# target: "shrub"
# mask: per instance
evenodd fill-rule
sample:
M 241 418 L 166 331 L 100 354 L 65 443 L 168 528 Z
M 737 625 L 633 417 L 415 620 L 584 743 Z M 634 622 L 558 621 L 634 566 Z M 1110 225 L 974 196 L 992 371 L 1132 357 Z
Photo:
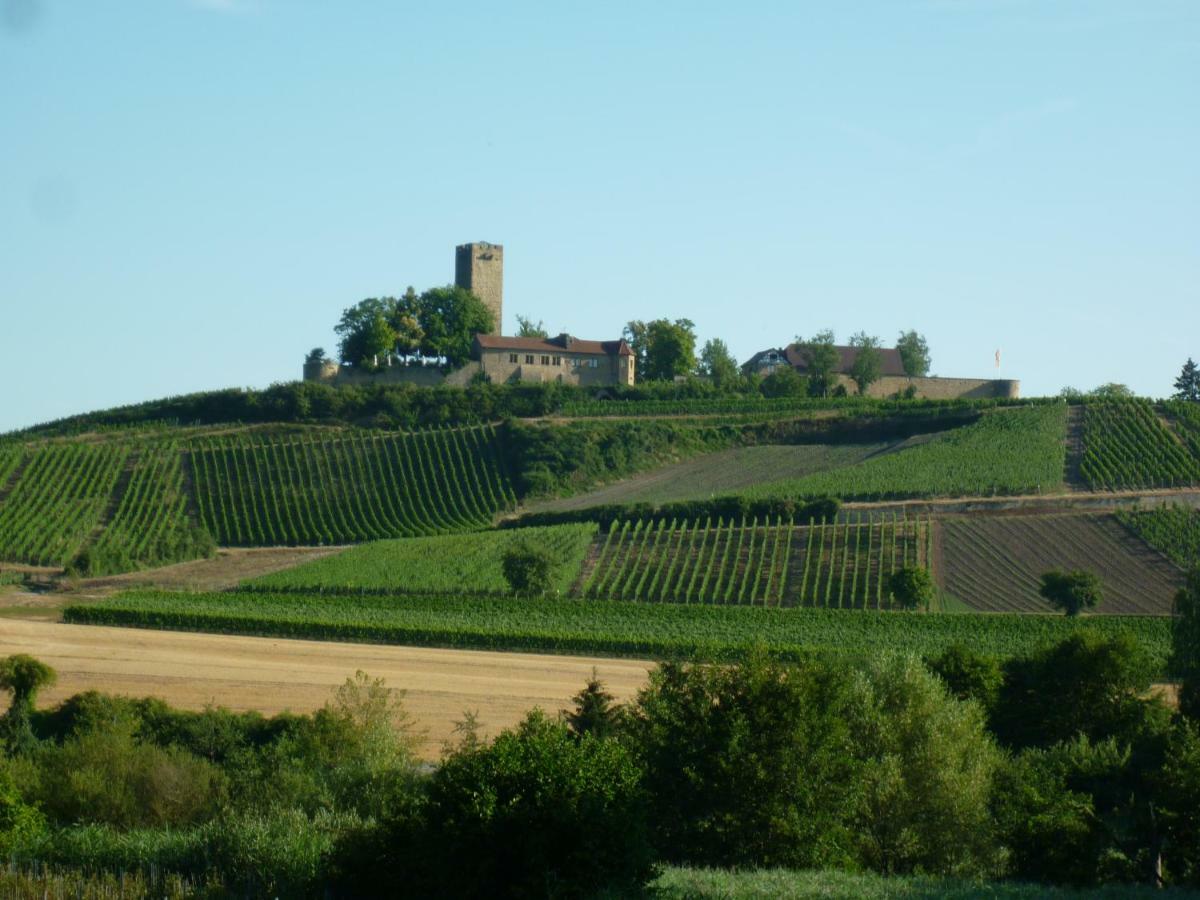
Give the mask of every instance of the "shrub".
M 15 654 L 0 661 L 0 690 L 8 691 L 11 695 L 9 708 L 0 720 L 0 740 L 13 752 L 28 752 L 37 745 L 31 726 L 31 718 L 37 694 L 42 687 L 52 685 L 56 679 L 56 672 L 49 666 L 26 654 Z
M 503 732 L 490 744 L 471 742 L 448 756 L 432 778 L 419 842 L 430 893 L 441 896 L 570 897 L 592 896 L 603 888 L 630 893 L 652 875 L 650 847 L 646 840 L 644 796 L 640 784 L 640 773 L 630 754 L 618 742 L 586 736 L 577 739 L 562 721 L 554 720 L 535 710 L 516 729 Z
M 1093 573 L 1080 570 L 1073 570 L 1068 572 L 1050 571 L 1042 575 L 1039 590 L 1041 596 L 1069 616 L 1076 616 L 1083 610 L 1095 607 L 1103 597 L 1100 579 Z
M 888 577 L 887 588 L 890 596 L 895 604 L 904 609 L 928 609 L 934 595 L 934 585 L 932 577 L 926 567 L 906 566 L 895 571 Z

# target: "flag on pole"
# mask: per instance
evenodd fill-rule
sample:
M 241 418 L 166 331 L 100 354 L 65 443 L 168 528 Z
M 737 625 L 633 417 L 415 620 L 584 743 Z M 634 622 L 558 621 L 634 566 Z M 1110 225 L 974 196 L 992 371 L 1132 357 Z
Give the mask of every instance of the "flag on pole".
M 1001 354 L 999 348 L 995 352 L 995 368 L 998 369 L 1000 368 L 1001 360 Z

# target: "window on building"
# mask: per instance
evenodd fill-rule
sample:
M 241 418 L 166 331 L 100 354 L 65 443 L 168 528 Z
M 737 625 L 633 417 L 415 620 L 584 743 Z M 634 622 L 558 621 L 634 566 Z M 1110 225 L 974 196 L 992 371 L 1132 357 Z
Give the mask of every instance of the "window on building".
M 518 354 L 514 353 L 509 353 L 509 363 L 514 364 L 518 363 Z
M 552 365 L 556 366 L 560 366 L 562 364 L 561 357 L 555 355 L 552 359 Z
M 571 359 L 571 363 L 572 367 L 577 368 L 582 364 L 580 359 L 576 357 Z
M 530 365 L 534 364 L 534 356 L 531 354 L 527 354 L 525 357 L 525 364 Z
M 541 365 L 550 365 L 550 357 L 547 355 L 541 355 Z
M 588 363 L 590 368 L 598 368 L 599 364 L 599 360 L 595 358 L 591 358 Z

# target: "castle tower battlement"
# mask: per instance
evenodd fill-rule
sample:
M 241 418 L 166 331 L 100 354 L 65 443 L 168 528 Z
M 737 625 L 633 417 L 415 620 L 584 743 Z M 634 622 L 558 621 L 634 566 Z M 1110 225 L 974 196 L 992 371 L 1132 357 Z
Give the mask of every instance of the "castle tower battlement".
M 456 247 L 455 284 L 469 291 L 477 297 L 492 311 L 494 318 L 494 328 L 491 334 L 498 335 L 502 333 L 503 299 L 503 246 L 483 242 L 473 242 Z

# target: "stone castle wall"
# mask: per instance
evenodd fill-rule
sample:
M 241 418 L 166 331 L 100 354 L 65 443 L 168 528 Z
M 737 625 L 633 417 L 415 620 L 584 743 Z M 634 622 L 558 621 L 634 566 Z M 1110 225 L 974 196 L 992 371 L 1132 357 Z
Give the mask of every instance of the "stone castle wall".
M 868 387 L 867 396 L 885 398 L 904 393 L 911 384 L 915 388 L 917 398 L 937 400 L 967 398 L 975 399 L 992 398 L 1015 399 L 1019 397 L 1019 381 L 1008 379 L 981 379 L 938 377 L 883 376 Z M 856 395 L 857 387 L 848 376 L 838 375 L 839 383 L 845 386 L 847 393 Z
M 323 364 L 305 364 L 303 374 L 304 380 L 318 382 L 334 386 L 368 386 L 382 384 L 410 384 L 420 387 L 434 387 L 444 385 L 461 387 L 467 385 L 473 376 L 481 370 L 479 362 L 469 362 L 459 369 L 446 373 L 437 367 L 397 365 L 385 368 L 375 373 L 356 370 L 352 367 L 343 367 L 331 361 Z
M 503 246 L 480 242 L 456 246 L 455 284 L 469 291 L 481 300 L 494 316 L 494 327 L 491 333 L 497 335 L 502 334 L 503 300 Z

